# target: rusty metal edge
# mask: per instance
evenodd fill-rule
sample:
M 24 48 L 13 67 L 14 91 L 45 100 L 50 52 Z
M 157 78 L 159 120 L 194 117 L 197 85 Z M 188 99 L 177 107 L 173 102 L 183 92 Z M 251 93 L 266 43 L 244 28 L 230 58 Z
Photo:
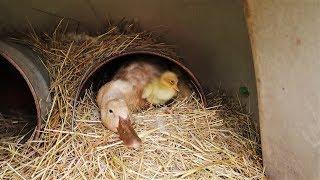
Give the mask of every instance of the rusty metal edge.
M 75 116 L 75 110 L 77 106 L 77 102 L 81 91 L 84 85 L 89 78 L 90 77 L 100 68 L 106 64 L 118 58 L 130 55 L 139 55 L 137 54 L 150 55 L 157 56 L 165 59 L 176 64 L 184 70 L 192 80 L 193 81 L 191 81 L 199 96 L 201 101 L 201 104 L 205 107 L 207 106 L 207 102 L 201 85 L 199 81 L 191 71 L 179 61 L 172 58 L 166 55 L 157 52 L 142 50 L 135 50 L 133 51 L 129 51 L 121 53 L 114 54 L 106 59 L 99 61 L 98 62 L 91 65 L 82 77 L 81 82 L 77 90 L 74 98 L 72 114 L 72 131 L 74 130 Z
M 32 135 L 30 138 L 31 139 L 37 140 L 38 139 L 40 135 L 41 123 L 41 110 L 40 105 L 38 101 L 37 95 L 34 88 L 28 78 L 26 74 L 20 66 L 16 63 L 15 62 L 12 57 L 8 54 L 8 52 L 2 49 L 0 49 L 0 55 L 4 57 L 7 61 L 17 69 L 25 80 L 31 92 L 35 103 L 37 114 L 37 121 L 36 126 Z

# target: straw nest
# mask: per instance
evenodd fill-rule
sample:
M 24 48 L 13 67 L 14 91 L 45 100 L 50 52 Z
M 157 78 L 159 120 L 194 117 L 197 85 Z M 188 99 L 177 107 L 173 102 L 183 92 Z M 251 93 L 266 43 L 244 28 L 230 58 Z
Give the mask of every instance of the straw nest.
M 136 49 L 155 50 L 175 58 L 174 51 L 168 46 L 151 37 L 152 33 L 129 31 L 119 31 L 118 26 L 110 26 L 104 34 L 95 36 L 67 34 L 61 22 L 53 33 L 38 34 L 30 27 L 29 37 L 23 41 L 31 45 L 49 61 L 44 62 L 52 78 L 51 92 L 52 100 L 52 106 L 45 121 L 40 139 L 22 144 L 18 143 L 22 136 L 14 139 L 2 139 L 0 145 L 0 179 L 162 179 L 263 179 L 263 171 L 260 154 L 258 136 L 251 121 L 250 116 L 243 111 L 241 106 L 233 100 L 220 93 L 213 93 L 208 97 L 210 107 L 204 108 L 193 94 L 192 96 L 175 100 L 169 107 L 159 108 L 151 108 L 133 115 L 134 127 L 144 143 L 140 149 L 136 150 L 126 148 L 114 133 L 104 128 L 100 123 L 98 109 L 95 102 L 95 93 L 87 89 L 83 98 L 79 100 L 75 115 L 76 125 L 73 132 L 71 130 L 74 95 L 86 67 L 95 62 L 115 54 Z

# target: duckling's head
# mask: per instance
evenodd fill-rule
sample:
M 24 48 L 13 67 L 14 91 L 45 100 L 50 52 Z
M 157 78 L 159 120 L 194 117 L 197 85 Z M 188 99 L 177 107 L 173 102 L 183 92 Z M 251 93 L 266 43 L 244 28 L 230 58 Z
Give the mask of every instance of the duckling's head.
M 167 71 L 162 74 L 160 79 L 161 83 L 165 84 L 164 85 L 177 91 L 179 91 L 178 86 L 178 79 L 177 75 L 173 72 L 169 71 Z
M 101 109 L 101 114 L 102 124 L 107 128 L 115 132 L 118 132 L 119 135 L 121 140 L 123 140 L 124 144 L 129 147 L 136 148 L 140 147 L 141 141 L 141 140 L 136 133 L 133 128 L 130 119 L 130 112 L 128 107 L 126 103 L 123 99 L 114 99 L 107 102 L 103 109 Z

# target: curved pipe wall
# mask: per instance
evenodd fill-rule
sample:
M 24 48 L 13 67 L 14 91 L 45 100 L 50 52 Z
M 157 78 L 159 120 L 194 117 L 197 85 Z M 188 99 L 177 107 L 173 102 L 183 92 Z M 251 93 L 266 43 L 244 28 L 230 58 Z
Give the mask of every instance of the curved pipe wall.
M 106 59 L 93 64 L 85 73 L 76 94 L 75 99 L 76 99 L 75 104 L 78 99 L 84 92 L 84 90 L 92 86 L 95 92 L 104 84 L 99 84 L 99 81 L 101 81 L 101 77 L 109 79 L 114 75 L 114 71 L 118 69 L 121 65 L 121 64 L 125 63 L 131 59 L 137 59 L 135 58 L 141 59 L 141 58 L 146 60 L 150 59 L 152 62 L 161 64 L 166 65 L 170 68 L 176 69 L 189 79 L 192 86 L 200 100 L 200 102 L 206 107 L 206 100 L 201 84 L 192 72 L 178 60 L 171 58 L 161 54 L 149 51 L 134 51 L 130 52 L 126 52 L 115 55 Z
M 49 77 L 47 72 L 41 61 L 40 57 L 33 52 L 28 47 L 7 41 L 0 41 L 1 71 L 1 83 L 0 98 L 2 101 L 0 107 L 0 112 L 5 115 L 14 116 L 20 115 L 25 116 L 31 116 L 29 124 L 31 129 L 29 135 L 34 134 L 33 138 L 38 138 L 41 124 L 44 119 L 50 104 L 49 91 Z

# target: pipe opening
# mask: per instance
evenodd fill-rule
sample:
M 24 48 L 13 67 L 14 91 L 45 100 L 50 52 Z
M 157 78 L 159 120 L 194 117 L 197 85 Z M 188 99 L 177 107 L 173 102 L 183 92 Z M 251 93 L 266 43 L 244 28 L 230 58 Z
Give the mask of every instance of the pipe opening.
M 127 53 L 112 57 L 96 65 L 88 71 L 84 79 L 83 79 L 79 90 L 76 99 L 83 97 L 86 90 L 91 88 L 94 93 L 97 93 L 101 86 L 113 79 L 113 75 L 117 72 L 118 69 L 127 63 L 137 60 L 141 60 L 151 62 L 161 67 L 161 69 L 173 71 L 177 73 L 179 78 L 179 82 L 187 82 L 184 84 L 187 84 L 191 90 L 197 93 L 196 95 L 199 97 L 202 104 L 206 106 L 206 102 L 200 84 L 196 78 L 189 69 L 188 69 L 181 63 L 177 61 L 167 57 L 155 54 L 149 52 L 147 53 L 136 52 L 132 53 Z
M 30 89 L 27 83 L 24 78 L 21 74 L 7 59 L 0 55 L 0 81 L 1 85 L 0 92 L 0 97 L 1 101 L 0 106 L 0 139 L 10 137 L 25 135 L 24 139 L 29 139 L 37 125 L 37 112 L 34 98 Z

